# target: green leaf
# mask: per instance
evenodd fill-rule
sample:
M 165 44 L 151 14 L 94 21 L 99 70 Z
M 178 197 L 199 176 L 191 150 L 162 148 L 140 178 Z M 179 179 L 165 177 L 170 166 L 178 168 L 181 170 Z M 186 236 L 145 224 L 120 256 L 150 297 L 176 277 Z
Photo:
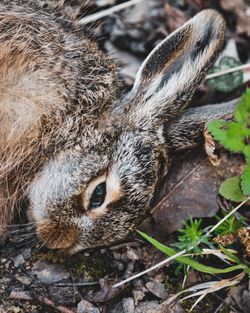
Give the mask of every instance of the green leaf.
M 235 215 L 231 215 L 233 216 L 230 216 L 219 225 L 217 227 L 214 231 L 216 235 L 221 236 L 227 235 L 230 234 L 235 234 L 240 227 L 241 229 L 244 225 L 243 222 L 244 222 L 244 218 L 242 216 L 240 219 L 236 219 Z M 216 215 L 215 215 L 215 217 L 219 223 L 222 219 L 223 218 Z M 222 214 L 224 218 L 225 216 L 228 214 L 223 212 Z
M 227 149 L 233 152 L 241 152 L 245 149 L 245 144 L 244 139 L 245 141 L 246 132 L 243 127 L 239 123 L 233 122 L 229 122 L 222 120 L 212 120 L 214 121 L 210 121 L 207 125 L 209 132 L 211 133 L 215 140 L 216 140 Z
M 210 79 L 208 80 L 208 84 L 213 88 L 221 92 L 231 92 L 243 83 L 243 75 L 241 71 L 238 71 L 228 74 L 215 78 Z M 216 66 L 209 72 L 211 73 L 215 73 L 241 65 L 241 62 L 236 59 L 232 57 L 225 56 L 224 55 L 219 62 L 218 66 Z
M 245 156 L 247 163 L 250 163 L 250 143 L 248 146 L 247 144 L 244 148 L 243 152 Z
M 188 221 L 186 221 L 183 227 L 184 228 L 178 229 L 179 234 L 178 237 L 178 242 L 173 245 L 173 246 L 179 250 L 188 249 L 192 246 L 192 252 L 193 250 L 196 254 L 200 254 L 203 250 L 198 246 L 200 245 L 205 246 L 203 245 L 211 246 L 212 244 L 213 243 L 209 241 L 209 238 L 204 236 L 204 234 L 207 230 L 206 228 L 202 227 L 201 228 L 202 220 L 203 219 L 193 219 L 191 216 Z
M 240 269 L 245 270 L 246 265 L 240 264 L 235 266 L 231 266 L 224 269 L 216 268 L 204 265 L 190 258 L 181 256 L 182 257 L 177 257 L 175 260 L 181 263 L 188 265 L 196 270 L 204 273 L 213 274 L 217 274 L 228 273 Z M 176 254 L 175 250 L 172 249 L 160 243 L 146 234 L 140 231 L 136 231 L 154 246 L 159 250 L 165 254 L 169 256 L 172 256 Z
M 242 265 L 242 269 L 244 270 L 246 274 L 250 276 L 250 267 L 246 265 L 234 254 L 229 250 L 220 245 L 220 249 L 222 250 L 224 254 L 234 261 L 239 265 Z
M 247 163 L 244 168 L 241 178 L 241 187 L 242 191 L 245 196 L 249 196 L 250 194 L 250 163 Z
M 236 108 L 234 114 L 235 120 L 242 124 L 248 129 L 250 129 L 250 89 L 248 88 L 244 93 L 241 99 L 239 104 Z
M 207 127 L 210 133 L 211 133 L 215 140 L 220 141 L 220 140 L 224 141 L 227 137 L 227 133 L 226 132 L 228 128 L 229 123 L 228 121 L 220 120 L 215 120 L 217 119 L 210 121 L 207 123 Z
M 237 202 L 241 202 L 246 200 L 247 198 L 242 192 L 240 186 L 240 177 L 232 177 L 230 178 L 229 178 L 223 182 L 222 183 L 219 189 L 219 193 L 225 198 L 232 201 Z
M 237 264 L 241 264 L 241 260 L 233 253 L 228 249 L 224 248 L 223 246 L 219 245 L 220 248 L 226 256 L 227 256 Z
M 233 152 L 241 152 L 243 151 L 246 144 L 246 139 L 248 136 L 248 130 L 244 129 L 244 128 L 240 123 L 234 122 L 229 122 L 228 128 L 226 132 L 227 133 L 227 137 L 225 142 L 223 142 L 223 146 L 227 149 Z

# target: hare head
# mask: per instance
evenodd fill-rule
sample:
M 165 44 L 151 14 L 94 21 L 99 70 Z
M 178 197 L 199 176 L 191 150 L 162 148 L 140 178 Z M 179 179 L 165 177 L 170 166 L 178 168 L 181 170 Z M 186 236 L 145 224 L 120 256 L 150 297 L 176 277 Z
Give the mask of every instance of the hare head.
M 93 146 L 85 150 L 79 143 L 73 150 L 59 152 L 55 158 L 47 162 L 30 186 L 28 195 L 30 202 L 29 217 L 36 225 L 38 235 L 48 247 L 66 249 L 71 253 L 85 248 L 108 244 L 123 238 L 140 223 L 152 202 L 157 184 L 168 168 L 168 143 L 164 135 L 164 125 L 168 125 L 186 106 L 190 100 L 195 90 L 213 64 L 222 46 L 224 35 L 224 21 L 218 13 L 212 10 L 205 10 L 197 15 L 159 44 L 149 55 L 143 63 L 137 75 L 132 91 L 104 112 L 98 127 L 93 135 Z M 87 140 L 91 142 L 91 135 L 88 134 Z
M 142 221 L 153 200 L 158 182 L 168 170 L 169 144 L 165 130 L 183 110 L 189 102 L 195 90 L 204 78 L 207 72 L 214 62 L 222 46 L 224 37 L 224 20 L 215 10 L 205 10 L 194 17 L 160 43 L 146 58 L 138 72 L 131 92 L 121 99 L 110 99 L 109 105 L 98 104 L 101 108 L 97 120 L 88 123 L 86 109 L 83 117 L 81 109 L 76 114 L 76 106 L 61 111 L 67 122 L 67 127 L 74 130 L 74 135 L 62 127 L 57 128 L 57 137 L 48 136 L 47 145 L 53 145 L 60 136 L 64 138 L 64 149 L 56 148 L 52 157 L 47 157 L 32 178 L 25 192 L 29 204 L 28 217 L 35 226 L 37 235 L 46 247 L 67 250 L 70 254 L 86 248 L 109 244 L 123 238 Z M 98 77 L 98 82 L 92 82 L 91 87 L 80 85 L 80 89 L 86 91 L 85 99 L 95 89 L 106 83 L 107 76 L 101 72 Z M 90 50 L 93 69 L 97 55 L 100 69 L 100 53 L 85 46 L 85 53 Z M 79 53 L 72 55 L 71 50 L 71 71 L 76 71 L 75 60 Z M 76 76 L 65 80 L 65 84 L 79 84 Z M 83 72 L 77 75 L 85 76 L 87 64 L 84 64 Z M 89 112 L 91 121 L 94 116 L 90 106 Z M 53 49 L 52 45 L 46 45 L 46 49 Z M 45 76 L 42 82 L 47 82 Z M 71 118 L 77 114 L 77 119 Z M 53 86 L 48 89 L 50 93 Z M 48 126 L 45 131 L 50 131 Z M 70 40 L 64 44 L 70 44 Z M 43 101 L 46 97 L 39 99 Z

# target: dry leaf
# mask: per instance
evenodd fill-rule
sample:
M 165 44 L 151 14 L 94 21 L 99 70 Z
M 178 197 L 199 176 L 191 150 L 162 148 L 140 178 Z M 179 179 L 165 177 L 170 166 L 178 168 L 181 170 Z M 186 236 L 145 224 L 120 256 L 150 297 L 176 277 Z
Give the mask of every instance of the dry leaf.
M 250 229 L 249 229 L 245 227 L 246 228 L 243 228 L 239 229 L 237 234 L 242 244 L 245 246 L 245 250 L 248 257 L 250 257 Z
M 157 238 L 163 238 L 177 229 L 183 226 L 184 223 L 190 216 L 199 218 L 210 217 L 214 216 L 218 209 L 217 198 L 218 190 L 220 185 L 226 178 L 238 175 L 241 171 L 244 164 L 241 158 L 226 155 L 222 155 L 220 165 L 215 167 L 209 162 L 207 158 L 200 149 L 186 155 L 176 156 L 168 174 L 164 181 L 164 185 L 161 192 L 158 196 L 162 198 L 152 210 L 152 216 L 153 222 L 144 226 L 143 230 L 149 234 L 153 234 Z
M 215 154 L 216 146 L 215 142 L 214 142 L 213 138 L 206 128 L 204 132 L 205 144 L 205 150 L 209 160 L 213 166 L 218 166 L 220 164 L 220 160 L 217 154 Z

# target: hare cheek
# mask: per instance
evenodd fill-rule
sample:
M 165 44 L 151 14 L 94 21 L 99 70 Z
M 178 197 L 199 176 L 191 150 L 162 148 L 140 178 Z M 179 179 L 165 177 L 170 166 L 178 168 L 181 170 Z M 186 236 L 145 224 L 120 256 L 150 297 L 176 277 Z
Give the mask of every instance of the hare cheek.
M 48 218 L 49 213 L 48 215 L 47 209 L 44 208 L 39 206 L 31 206 L 28 210 L 27 214 L 28 220 L 32 222 L 33 221 L 38 222 L 44 219 Z

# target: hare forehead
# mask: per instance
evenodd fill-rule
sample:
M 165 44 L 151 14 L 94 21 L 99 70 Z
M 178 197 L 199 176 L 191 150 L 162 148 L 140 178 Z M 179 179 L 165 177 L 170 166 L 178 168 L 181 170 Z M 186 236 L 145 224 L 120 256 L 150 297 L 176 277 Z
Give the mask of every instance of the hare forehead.
M 107 166 L 109 161 L 107 156 L 103 155 L 88 154 L 84 156 L 82 150 L 77 148 L 61 152 L 52 160 L 48 161 L 34 180 L 29 189 L 28 194 L 31 206 L 32 207 L 37 218 L 44 218 L 47 213 L 47 207 L 51 205 L 56 205 L 67 199 L 69 199 L 80 192 L 82 188 L 82 186 L 98 174 L 98 172 Z
M 70 196 L 74 193 L 75 189 L 75 184 L 74 180 L 81 175 L 77 173 L 77 167 L 75 170 L 75 175 L 69 175 L 72 171 L 74 166 L 71 162 L 67 162 L 67 156 L 61 156 L 55 160 L 48 161 L 42 170 L 31 185 L 29 190 L 29 194 L 30 204 L 33 209 L 33 211 L 35 218 L 39 219 L 47 217 L 48 213 L 46 209 L 49 204 L 56 204 L 59 199 L 64 199 Z

